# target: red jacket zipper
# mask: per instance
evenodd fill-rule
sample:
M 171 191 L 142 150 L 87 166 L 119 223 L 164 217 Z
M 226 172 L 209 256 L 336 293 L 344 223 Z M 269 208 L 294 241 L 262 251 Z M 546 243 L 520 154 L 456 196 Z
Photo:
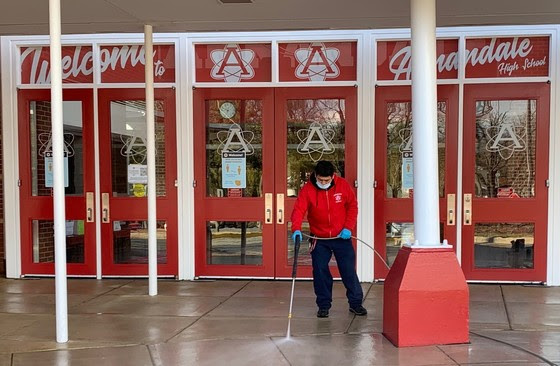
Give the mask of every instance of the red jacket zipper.
M 329 232 L 329 237 L 332 237 L 331 221 L 330 208 L 329 198 L 328 194 L 328 190 L 325 191 L 326 195 L 327 205 L 328 214 Z

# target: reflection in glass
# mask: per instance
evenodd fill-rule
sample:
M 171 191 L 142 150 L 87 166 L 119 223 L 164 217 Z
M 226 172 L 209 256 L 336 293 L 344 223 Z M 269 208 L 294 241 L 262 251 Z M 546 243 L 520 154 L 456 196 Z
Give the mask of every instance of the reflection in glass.
M 288 100 L 286 105 L 287 125 L 287 197 L 296 197 L 300 189 L 307 180 L 315 165 L 318 160 L 329 160 L 334 164 L 338 174 L 344 177 L 345 173 L 345 99 L 307 99 L 303 100 Z
M 206 225 L 206 238 L 207 264 L 238 265 L 262 265 L 263 255 L 263 243 L 262 222 L 252 222 L 240 221 L 236 222 L 228 221 L 208 221 Z
M 476 101 L 476 168 L 475 193 L 477 197 L 489 198 L 494 197 L 533 197 L 535 193 L 535 165 L 536 107 L 536 100 L 503 100 L 499 101 Z
M 147 130 L 145 101 L 111 101 L 111 162 L 113 197 L 145 197 L 147 193 Z M 164 102 L 156 99 L 154 108 L 155 112 L 155 126 L 156 192 L 157 196 L 166 196 L 165 175 L 165 136 L 164 113 Z
M 54 222 L 51 220 L 32 220 L 33 244 L 33 263 L 54 263 Z M 66 251 L 67 263 L 84 263 L 84 220 L 66 220 Z
M 51 103 L 47 101 L 30 101 L 30 117 L 31 167 L 31 186 L 32 196 L 51 196 L 53 183 L 52 160 L 52 140 L 51 129 L 52 125 L 51 114 Z M 63 119 L 65 166 L 65 195 L 70 196 L 83 196 L 83 137 L 82 104 L 78 101 L 63 101 Z
M 386 225 L 386 236 L 385 247 L 386 256 L 385 260 L 389 266 L 392 266 L 400 248 L 404 245 L 410 245 L 414 244 L 415 237 L 414 236 L 414 224 L 407 222 L 388 222 Z M 443 242 L 443 230 L 444 228 L 443 223 L 440 223 L 440 242 Z
M 412 158 L 413 147 L 412 144 L 412 111 L 410 102 L 393 102 L 387 104 L 387 186 L 386 190 L 387 198 L 407 198 L 411 197 L 410 190 L 413 189 L 412 178 L 413 171 Z M 439 192 L 441 198 L 444 195 L 445 161 L 445 135 L 446 113 L 446 102 L 438 102 L 437 108 L 438 108 L 437 118 L 438 128 L 438 156 L 439 178 Z
M 481 223 L 475 224 L 474 251 L 475 268 L 533 268 L 534 256 L 534 224 L 526 223 Z
M 208 197 L 262 197 L 262 191 L 262 106 L 262 100 L 207 100 L 205 105 L 207 118 L 206 125 L 206 188 Z M 237 189 L 224 188 L 222 182 L 222 151 L 246 151 L 246 188 Z M 225 104 L 231 108 L 222 108 L 225 118 L 220 112 L 220 107 Z
M 116 264 L 148 264 L 148 226 L 147 221 L 113 221 L 113 262 Z M 167 263 L 167 226 L 166 221 L 158 220 L 156 225 L 157 264 Z

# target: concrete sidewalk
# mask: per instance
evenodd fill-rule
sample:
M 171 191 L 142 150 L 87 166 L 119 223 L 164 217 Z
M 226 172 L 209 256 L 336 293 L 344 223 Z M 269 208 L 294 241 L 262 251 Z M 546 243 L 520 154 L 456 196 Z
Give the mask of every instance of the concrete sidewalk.
M 382 284 L 363 284 L 366 300 L 364 305 L 369 311 L 368 317 L 357 317 L 349 313 L 343 286 L 340 282 L 335 282 L 334 301 L 329 319 L 317 319 L 311 281 L 297 281 L 290 340 L 286 339 L 287 320 L 291 281 L 159 281 L 159 296 L 147 296 L 147 280 L 68 280 L 70 342 L 62 345 L 55 343 L 54 292 L 54 279 L 34 279 L 14 280 L 0 279 L 0 366 L 17 365 L 116 365 L 120 366 L 159 365 L 475 365 L 543 365 L 560 364 L 560 287 L 508 285 L 470 285 L 470 344 L 405 348 L 396 348 L 382 336 Z

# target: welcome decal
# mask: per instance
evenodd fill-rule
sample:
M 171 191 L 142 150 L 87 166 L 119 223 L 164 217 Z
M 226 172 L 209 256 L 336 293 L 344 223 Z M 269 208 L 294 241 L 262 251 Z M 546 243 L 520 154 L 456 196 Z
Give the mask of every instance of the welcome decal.
M 100 46 L 100 59 L 101 83 L 144 83 L 145 50 L 143 45 L 117 45 L 113 46 Z M 93 83 L 93 54 L 91 46 L 62 46 L 62 77 L 64 83 Z M 21 84 L 50 84 L 50 48 L 42 45 L 37 47 L 24 47 L 20 48 L 21 78 Z M 154 82 L 175 82 L 175 54 L 173 45 L 154 45 Z

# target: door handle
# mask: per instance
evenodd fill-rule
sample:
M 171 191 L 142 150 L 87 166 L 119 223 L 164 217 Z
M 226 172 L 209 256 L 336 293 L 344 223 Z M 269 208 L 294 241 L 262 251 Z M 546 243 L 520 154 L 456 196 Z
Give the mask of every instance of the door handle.
M 90 223 L 95 221 L 94 220 L 94 214 L 93 216 L 94 210 L 94 193 L 92 192 L 86 192 L 86 222 Z
M 284 194 L 277 194 L 277 199 L 276 203 L 277 211 L 277 224 L 284 224 Z
M 110 223 L 110 216 L 109 197 L 109 193 L 102 193 L 102 223 Z
M 464 210 L 463 214 L 464 220 L 463 224 L 466 225 L 472 225 L 472 194 L 464 194 L 464 198 L 463 203 Z
M 272 224 L 272 214 L 273 198 L 273 194 L 271 193 L 265 193 L 265 224 Z
M 451 226 L 455 225 L 455 207 L 456 195 L 454 194 L 448 194 L 447 197 L 447 225 Z

